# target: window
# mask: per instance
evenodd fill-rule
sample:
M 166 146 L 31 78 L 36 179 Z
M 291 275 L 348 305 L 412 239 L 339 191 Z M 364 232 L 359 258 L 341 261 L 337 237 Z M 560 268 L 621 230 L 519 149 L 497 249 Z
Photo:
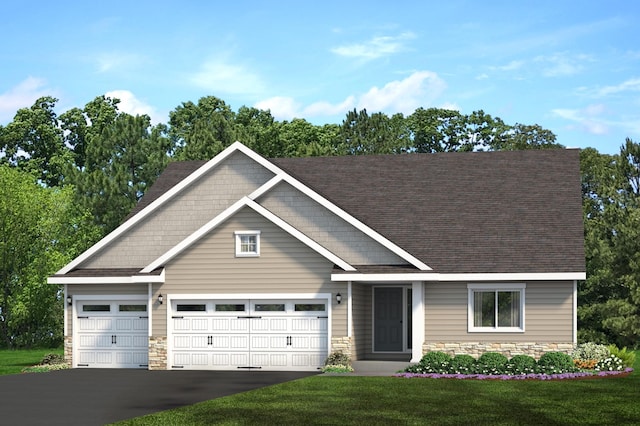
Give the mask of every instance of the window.
M 524 310 L 525 284 L 468 284 L 468 332 L 524 332 Z
M 206 304 L 177 304 L 176 309 L 177 311 L 184 312 L 205 312 L 206 310 Z
M 236 257 L 256 257 L 260 255 L 260 231 L 235 231 L 236 249 Z
M 147 306 L 145 305 L 136 305 L 124 304 L 120 304 L 119 307 L 119 311 L 122 312 L 146 312 L 147 310 Z
M 285 310 L 285 305 L 283 302 L 282 304 L 278 303 L 273 303 L 275 304 L 256 304 L 255 303 L 254 308 L 256 312 L 284 312 Z
M 92 305 L 86 304 L 88 305 L 83 305 L 83 309 L 82 307 L 83 312 L 110 312 L 111 306 L 107 304 L 102 305 Z
M 322 303 L 309 303 L 305 304 L 301 303 L 296 303 L 293 309 L 297 312 L 322 312 L 326 311 L 326 304 Z
M 245 305 L 243 304 L 215 304 L 215 311 L 218 312 L 241 312 L 245 311 Z

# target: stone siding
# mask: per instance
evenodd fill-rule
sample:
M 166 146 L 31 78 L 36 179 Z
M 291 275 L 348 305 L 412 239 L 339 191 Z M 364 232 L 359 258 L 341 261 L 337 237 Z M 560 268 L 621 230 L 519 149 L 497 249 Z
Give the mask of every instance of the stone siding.
M 149 344 L 148 367 L 149 370 L 167 370 L 167 336 L 151 336 L 149 339 Z
M 71 368 L 73 364 L 72 353 L 73 355 L 72 337 L 70 336 L 65 336 L 64 339 L 64 352 L 63 354 L 65 362 L 68 366 L 70 368 Z
M 350 359 L 352 355 L 351 346 L 352 342 L 350 337 L 332 337 L 331 342 L 331 353 L 337 352 L 341 352 L 348 356 Z
M 501 353 L 509 358 L 515 355 L 528 355 L 538 359 L 546 352 L 559 352 L 570 353 L 574 348 L 573 343 L 546 343 L 526 342 L 508 343 L 464 342 L 460 343 L 442 342 L 431 342 L 423 344 L 423 353 L 434 351 L 439 351 L 447 353 L 452 356 L 463 354 L 467 354 L 477 358 L 485 352 L 496 352 Z

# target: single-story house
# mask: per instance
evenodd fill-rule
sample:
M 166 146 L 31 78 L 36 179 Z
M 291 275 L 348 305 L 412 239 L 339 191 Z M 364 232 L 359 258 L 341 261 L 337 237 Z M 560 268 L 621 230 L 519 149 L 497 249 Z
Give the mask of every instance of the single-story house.
M 332 351 L 344 351 L 354 360 L 388 360 L 416 362 L 429 350 L 477 355 L 486 351 L 537 355 L 550 350 L 570 351 L 576 343 L 577 281 L 585 278 L 579 158 L 578 150 L 557 150 L 386 155 L 267 159 L 237 142 L 209 161 L 172 162 L 120 226 L 48 279 L 51 284 L 63 285 L 66 303 L 64 318 L 65 355 L 72 367 L 175 369 L 226 369 L 317 370 Z

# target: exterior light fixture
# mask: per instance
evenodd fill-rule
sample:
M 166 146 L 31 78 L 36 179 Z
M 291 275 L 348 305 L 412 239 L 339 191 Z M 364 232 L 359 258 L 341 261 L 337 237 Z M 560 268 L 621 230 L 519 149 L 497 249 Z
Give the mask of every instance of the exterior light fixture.
M 159 294 L 158 299 L 159 304 L 162 305 L 163 303 L 163 298 L 162 294 Z
M 71 306 L 72 304 L 72 298 L 69 294 L 69 296 L 67 296 L 66 300 L 68 305 Z
M 342 295 L 339 293 L 337 293 L 336 296 L 336 300 L 338 304 L 341 304 L 342 299 Z

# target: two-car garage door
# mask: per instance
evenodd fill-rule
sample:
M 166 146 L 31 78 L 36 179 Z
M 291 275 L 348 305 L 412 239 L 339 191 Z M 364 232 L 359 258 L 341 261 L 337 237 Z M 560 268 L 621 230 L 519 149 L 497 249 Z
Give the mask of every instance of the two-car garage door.
M 171 302 L 169 363 L 171 369 L 222 370 L 257 369 L 282 370 L 316 370 L 321 367 L 327 355 L 328 344 L 327 340 L 328 308 L 326 299 L 292 300 L 213 299 L 209 300 L 175 300 Z

